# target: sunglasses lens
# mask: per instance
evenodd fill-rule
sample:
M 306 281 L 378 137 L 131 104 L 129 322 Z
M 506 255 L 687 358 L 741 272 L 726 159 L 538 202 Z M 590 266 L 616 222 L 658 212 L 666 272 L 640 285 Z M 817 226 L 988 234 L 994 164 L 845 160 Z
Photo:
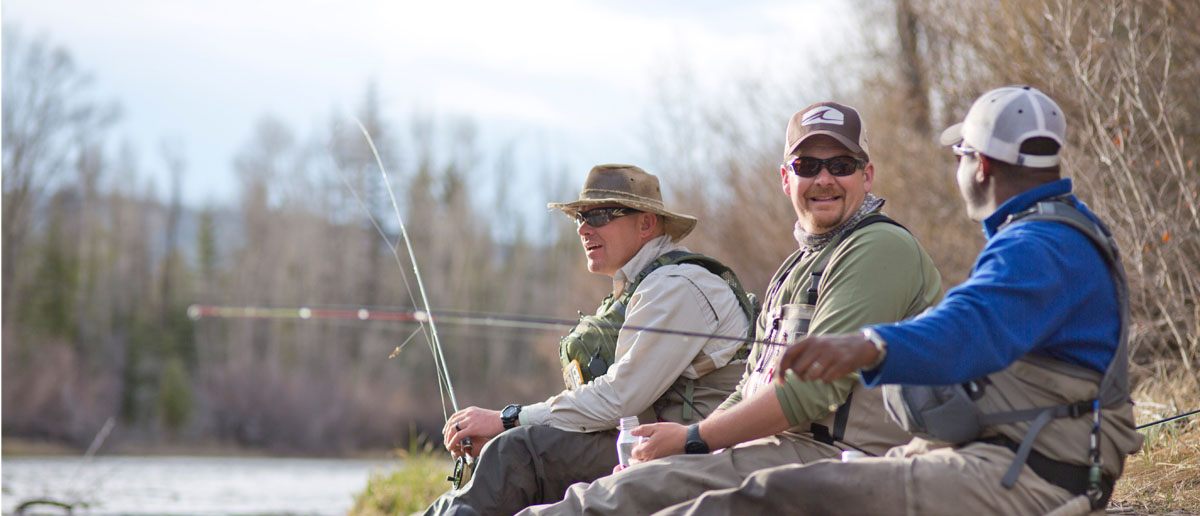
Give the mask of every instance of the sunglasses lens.
M 574 215 L 577 226 L 581 226 L 585 223 L 595 228 L 601 227 L 607 224 L 613 219 L 614 212 L 620 208 L 598 208 L 584 212 L 578 212 Z
M 793 161 L 791 165 L 793 172 L 798 176 L 806 178 L 810 178 L 815 176 L 819 173 L 823 161 L 818 159 L 809 157 L 802 157 Z
M 859 165 L 859 160 L 849 156 L 841 156 L 824 160 L 810 157 L 801 157 L 791 162 L 790 166 L 794 174 L 800 177 L 807 178 L 811 178 L 817 176 L 822 168 L 828 169 L 831 175 L 841 177 L 852 175 L 857 169 Z
M 847 176 L 852 174 L 857 170 L 858 166 L 857 160 L 853 158 L 844 156 L 842 157 L 838 157 L 828 160 L 826 165 L 832 175 L 837 176 Z

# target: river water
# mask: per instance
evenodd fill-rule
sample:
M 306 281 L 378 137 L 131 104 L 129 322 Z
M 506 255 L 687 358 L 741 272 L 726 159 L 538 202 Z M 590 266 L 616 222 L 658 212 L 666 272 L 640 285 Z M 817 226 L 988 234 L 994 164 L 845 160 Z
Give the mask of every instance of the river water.
M 19 504 L 29 499 L 51 499 L 68 503 L 83 502 L 88 504 L 86 509 L 76 509 L 74 514 L 115 515 L 343 515 L 352 507 L 354 495 L 365 488 L 369 474 L 374 471 L 389 471 L 399 467 L 399 461 L 281 458 L 200 457 L 101 457 L 86 461 L 77 457 L 6 457 L 0 460 L 3 514 L 12 515 Z M 65 510 L 45 505 L 30 508 L 27 514 L 65 514 Z

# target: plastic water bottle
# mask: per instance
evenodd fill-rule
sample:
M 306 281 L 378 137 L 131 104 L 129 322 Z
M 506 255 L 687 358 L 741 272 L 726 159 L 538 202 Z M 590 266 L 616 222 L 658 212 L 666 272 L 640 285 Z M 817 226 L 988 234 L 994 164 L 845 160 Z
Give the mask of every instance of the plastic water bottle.
M 618 459 L 621 466 L 628 467 L 633 447 L 641 440 L 639 437 L 632 435 L 631 431 L 639 425 L 638 416 L 620 417 L 618 428 L 619 432 L 617 443 L 617 447 Z
M 844 462 L 851 462 L 851 461 L 863 458 L 867 456 L 864 452 L 855 450 L 846 450 L 841 452 L 841 461 Z

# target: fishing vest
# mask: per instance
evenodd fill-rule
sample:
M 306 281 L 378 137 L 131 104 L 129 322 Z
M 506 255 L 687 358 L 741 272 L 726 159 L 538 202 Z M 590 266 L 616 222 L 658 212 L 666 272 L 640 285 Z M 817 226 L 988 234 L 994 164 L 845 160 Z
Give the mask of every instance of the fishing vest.
M 845 232 L 826 247 L 828 251 L 812 266 L 810 274 L 806 277 L 792 271 L 806 254 L 799 250 L 787 259 L 771 280 L 766 299 L 770 311 L 766 313 L 766 341 L 791 344 L 807 336 L 820 294 L 821 279 L 832 255 L 855 231 L 875 223 L 889 223 L 904 229 L 902 225 L 880 213 L 873 213 Z M 860 384 L 856 385 L 844 402 L 834 411 L 805 428 L 793 428 L 792 431 L 809 431 L 815 440 L 841 448 L 852 448 L 873 455 L 882 455 L 887 449 L 911 440 L 911 436 L 894 423 L 881 416 L 884 412 L 882 398 L 878 390 L 867 389 Z M 750 359 L 753 368 L 747 383 L 752 388 L 743 394 L 744 399 L 760 388 L 773 388 L 773 376 L 785 347 L 757 345 Z M 803 303 L 778 304 L 778 298 L 788 286 L 792 292 L 804 290 Z
M 733 292 L 748 322 L 748 332 L 742 345 L 730 362 L 746 360 L 753 337 L 753 322 L 757 314 L 756 300 L 745 291 L 733 271 L 713 258 L 699 254 L 678 250 L 663 254 L 641 270 L 619 295 L 608 294 L 594 315 L 580 314 L 579 322 L 568 335 L 561 339 L 559 348 L 564 384 L 568 390 L 574 390 L 605 374 L 614 362 L 618 335 L 624 323 L 627 305 L 637 288 L 648 275 L 663 266 L 687 263 L 699 265 L 724 280 Z M 711 356 L 702 352 L 692 363 L 700 378 L 694 379 L 680 377 L 652 407 L 654 414 L 645 413 L 638 416 L 641 421 L 668 420 L 682 422 L 704 417 L 728 395 L 728 385 L 736 385 L 741 373 L 741 367 L 718 366 Z M 707 399 L 704 404 L 709 410 L 699 406 L 696 399 Z M 679 415 L 673 416 L 670 409 L 677 405 Z M 728 369 L 734 373 L 713 374 Z
M 1003 487 L 1012 489 L 1026 461 L 1042 478 L 1077 494 L 1088 494 L 1094 509 L 1106 505 L 1114 480 L 1120 476 L 1125 456 L 1139 450 L 1143 438 L 1135 429 L 1128 383 L 1129 292 L 1116 244 L 1107 226 L 1091 220 L 1073 205 L 1067 196 L 1044 200 L 1025 211 L 1010 215 L 998 231 L 1018 221 L 1050 221 L 1065 224 L 1085 234 L 1105 259 L 1115 288 L 1120 316 L 1120 338 L 1114 355 L 1104 374 L 1042 355 L 1026 354 L 1004 370 L 970 382 L 947 386 L 908 386 L 886 385 L 882 388 L 888 414 L 904 428 L 918 437 L 957 444 L 981 441 L 1005 445 L 1017 454 L 1002 480 Z

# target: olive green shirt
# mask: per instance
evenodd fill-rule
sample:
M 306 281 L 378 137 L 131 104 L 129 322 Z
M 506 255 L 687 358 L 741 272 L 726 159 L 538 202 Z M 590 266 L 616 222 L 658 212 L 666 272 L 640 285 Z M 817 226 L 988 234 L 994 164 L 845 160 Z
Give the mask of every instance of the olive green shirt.
M 888 223 L 880 222 L 863 227 L 818 252 L 803 254 L 799 250 L 785 261 L 781 271 L 798 258 L 782 280 L 780 288 L 766 300 L 756 324 L 756 339 L 768 339 L 772 317 L 782 305 L 806 303 L 811 275 L 828 256 L 821 279 L 816 307 L 809 328 L 809 335 L 855 332 L 866 325 L 899 321 L 916 315 L 938 302 L 942 295 L 941 278 L 931 259 L 913 236 L 904 229 Z M 821 419 L 842 404 L 859 381 L 857 372 L 831 384 L 801 381 L 789 371 L 784 385 L 770 383 L 793 430 L 808 431 L 807 424 Z M 760 343 L 755 343 L 739 388 L 719 407 L 725 410 L 765 385 L 778 363 L 783 347 L 771 349 Z

